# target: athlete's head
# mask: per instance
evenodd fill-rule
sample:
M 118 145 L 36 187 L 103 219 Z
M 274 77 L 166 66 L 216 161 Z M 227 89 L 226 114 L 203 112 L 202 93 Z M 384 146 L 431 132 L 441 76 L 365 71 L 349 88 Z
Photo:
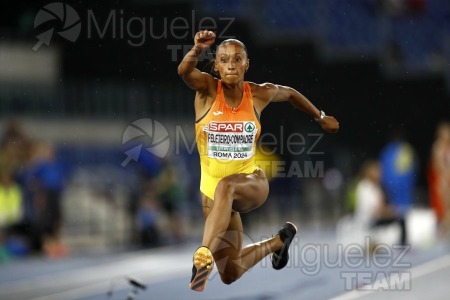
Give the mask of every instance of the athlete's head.
M 236 39 L 227 39 L 220 44 L 217 48 L 215 61 L 214 70 L 220 74 L 222 81 L 230 83 L 236 83 L 242 81 L 245 73 L 249 67 L 249 62 L 247 50 L 244 44 L 240 41 Z

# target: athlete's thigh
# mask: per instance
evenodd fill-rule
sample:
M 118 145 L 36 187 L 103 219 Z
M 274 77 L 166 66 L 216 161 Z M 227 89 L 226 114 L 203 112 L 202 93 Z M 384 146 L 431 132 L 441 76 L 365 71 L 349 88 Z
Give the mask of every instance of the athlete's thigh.
M 253 209 L 258 207 L 264 203 L 268 196 L 269 188 L 268 181 L 264 172 L 260 168 L 254 172 L 250 174 L 236 174 L 226 177 L 226 181 L 227 180 L 233 183 L 234 192 L 233 203 L 233 209 L 240 212 L 246 212 Z
M 221 259 L 225 257 L 238 257 L 240 251 L 242 247 L 243 235 L 243 227 L 241 218 L 239 213 L 232 210 L 229 223 L 226 231 L 222 233 L 215 237 L 215 238 L 219 239 L 217 250 L 213 254 L 216 260 L 216 256 Z M 202 199 L 203 213 L 206 220 L 210 212 L 214 205 L 214 201 L 210 199 L 202 193 Z

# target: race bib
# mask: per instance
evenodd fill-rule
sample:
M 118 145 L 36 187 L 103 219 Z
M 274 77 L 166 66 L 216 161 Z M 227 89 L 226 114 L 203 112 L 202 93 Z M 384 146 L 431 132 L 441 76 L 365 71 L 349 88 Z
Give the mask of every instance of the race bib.
M 254 154 L 254 147 L 257 130 L 255 122 L 251 121 L 219 122 L 213 121 L 203 128 L 207 135 L 207 153 L 208 157 L 212 158 L 230 160 L 243 160 L 251 158 Z

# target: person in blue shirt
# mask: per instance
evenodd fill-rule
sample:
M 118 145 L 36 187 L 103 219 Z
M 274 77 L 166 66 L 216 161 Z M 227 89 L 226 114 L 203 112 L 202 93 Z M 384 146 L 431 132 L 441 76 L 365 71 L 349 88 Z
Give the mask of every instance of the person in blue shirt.
M 380 158 L 381 170 L 381 182 L 387 198 L 388 203 L 393 207 L 397 217 L 396 221 L 400 223 L 402 233 L 401 236 L 401 244 L 406 246 L 407 240 L 407 236 L 405 220 L 406 215 L 412 207 L 414 200 L 414 190 L 417 177 L 417 160 L 415 152 L 413 148 L 404 138 L 402 132 L 397 132 L 394 136 L 392 140 L 382 149 Z

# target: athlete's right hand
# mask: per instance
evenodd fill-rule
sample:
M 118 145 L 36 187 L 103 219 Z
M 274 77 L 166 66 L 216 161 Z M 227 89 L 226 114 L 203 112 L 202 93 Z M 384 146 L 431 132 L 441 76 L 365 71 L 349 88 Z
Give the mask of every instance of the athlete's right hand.
M 214 32 L 206 30 L 203 30 L 196 33 L 194 39 L 195 47 L 201 49 L 201 50 L 205 49 L 209 47 L 215 42 L 216 36 Z

